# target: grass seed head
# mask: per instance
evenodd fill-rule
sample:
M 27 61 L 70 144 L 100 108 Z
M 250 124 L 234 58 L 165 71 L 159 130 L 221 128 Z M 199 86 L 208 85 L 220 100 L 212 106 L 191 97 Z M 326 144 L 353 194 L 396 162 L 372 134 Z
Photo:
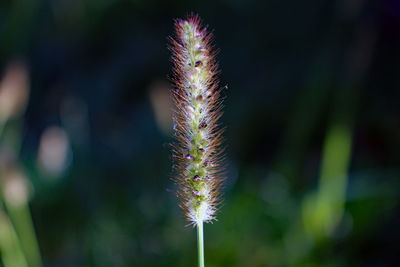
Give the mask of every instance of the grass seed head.
M 173 87 L 171 91 L 174 108 L 173 116 L 174 124 L 174 132 L 176 139 L 173 150 L 174 168 L 174 179 L 178 187 L 177 195 L 180 201 L 180 206 L 189 222 L 194 225 L 200 222 L 209 222 L 214 220 L 220 199 L 221 184 L 223 179 L 221 163 L 223 149 L 221 148 L 222 134 L 223 130 L 217 122 L 222 114 L 221 90 L 218 86 L 217 76 L 218 72 L 218 66 L 215 59 L 216 52 L 213 50 L 212 37 L 197 15 L 189 15 L 184 20 L 178 19 L 175 23 L 175 36 L 170 39 L 170 49 L 172 53 L 173 71 L 172 79 Z

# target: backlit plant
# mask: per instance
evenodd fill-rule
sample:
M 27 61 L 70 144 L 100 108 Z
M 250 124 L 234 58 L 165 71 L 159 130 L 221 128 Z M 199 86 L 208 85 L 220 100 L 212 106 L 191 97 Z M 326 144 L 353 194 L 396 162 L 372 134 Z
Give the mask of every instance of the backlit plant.
M 202 24 L 198 15 L 189 15 L 185 20 L 177 19 L 175 25 L 175 37 L 170 38 L 173 67 L 173 81 L 172 98 L 174 105 L 173 119 L 174 123 L 174 132 L 176 139 L 173 150 L 174 168 L 174 179 L 178 187 L 177 195 L 180 201 L 180 206 L 190 224 L 197 227 L 199 258 L 199 266 L 204 266 L 203 229 L 203 222 L 210 222 L 215 220 L 215 216 L 220 200 L 221 183 L 223 179 L 223 169 L 221 168 L 222 152 L 221 144 L 223 131 L 218 122 L 222 114 L 221 88 L 218 87 L 217 75 L 219 71 L 215 58 L 216 53 L 212 45 L 212 36 Z

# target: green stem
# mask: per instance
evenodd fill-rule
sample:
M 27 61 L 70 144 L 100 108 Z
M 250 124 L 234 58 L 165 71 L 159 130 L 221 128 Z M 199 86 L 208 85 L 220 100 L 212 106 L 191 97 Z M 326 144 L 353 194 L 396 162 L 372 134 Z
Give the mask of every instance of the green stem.
M 199 221 L 201 222 L 197 223 L 197 233 L 198 251 L 198 266 L 200 267 L 204 267 L 204 247 L 203 228 L 203 221 Z
M 36 236 L 28 204 L 26 203 L 16 206 L 6 201 L 5 200 L 5 205 L 9 215 L 10 219 L 14 225 L 15 230 L 19 237 L 26 258 L 30 266 L 34 267 L 38 267 L 42 266 L 39 247 Z
M 11 222 L 8 217 L 3 210 L 2 204 L 0 201 L 0 246 L 1 260 L 3 264 L 2 266 L 9 267 L 27 267 L 28 265 L 19 240 L 17 235 Z

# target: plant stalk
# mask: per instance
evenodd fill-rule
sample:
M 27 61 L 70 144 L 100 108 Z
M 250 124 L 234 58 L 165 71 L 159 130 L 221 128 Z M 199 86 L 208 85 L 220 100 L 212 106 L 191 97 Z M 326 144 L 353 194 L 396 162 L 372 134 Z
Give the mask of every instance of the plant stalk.
M 197 223 L 197 233 L 198 251 L 198 266 L 200 267 L 204 267 L 204 247 L 203 228 L 203 221 L 199 221 L 201 222 Z

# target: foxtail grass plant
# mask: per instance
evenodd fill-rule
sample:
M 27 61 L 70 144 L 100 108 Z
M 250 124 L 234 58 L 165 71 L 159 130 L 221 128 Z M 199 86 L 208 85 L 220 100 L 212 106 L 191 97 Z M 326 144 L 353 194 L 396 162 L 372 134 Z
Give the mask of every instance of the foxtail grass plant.
M 173 149 L 174 171 L 174 180 L 178 186 L 177 196 L 188 223 L 197 228 L 198 254 L 198 262 L 200 267 L 204 266 L 204 253 L 203 222 L 211 222 L 216 219 L 216 212 L 221 200 L 221 184 L 223 180 L 223 169 L 221 165 L 223 149 L 221 147 L 223 129 L 218 122 L 222 114 L 222 108 L 221 89 L 218 85 L 217 75 L 219 71 L 215 58 L 216 54 L 212 44 L 212 35 L 208 32 L 207 27 L 203 26 L 199 17 L 192 14 L 183 19 L 175 20 L 175 36 L 170 38 L 170 49 L 172 53 L 173 71 L 172 79 L 173 86 L 171 93 L 174 106 L 173 114 L 175 142 Z

